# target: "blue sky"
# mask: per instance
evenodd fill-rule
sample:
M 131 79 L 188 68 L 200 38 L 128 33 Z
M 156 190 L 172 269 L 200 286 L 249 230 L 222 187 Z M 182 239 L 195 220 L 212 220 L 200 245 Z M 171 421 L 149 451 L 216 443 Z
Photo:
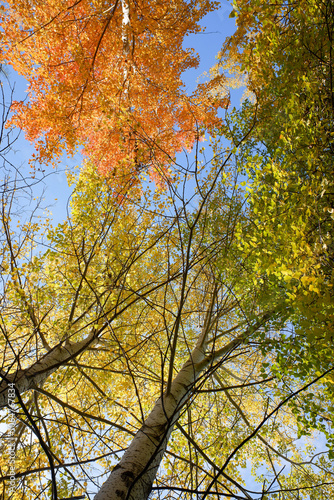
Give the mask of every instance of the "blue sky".
M 228 17 L 232 9 L 230 2 L 222 0 L 220 9 L 205 16 L 200 24 L 206 29 L 203 33 L 192 35 L 188 35 L 185 39 L 184 47 L 194 47 L 196 52 L 200 54 L 200 63 L 199 68 L 186 71 L 183 76 L 184 81 L 188 90 L 192 91 L 195 86 L 197 78 L 205 72 L 209 71 L 216 61 L 216 56 L 223 44 L 226 38 L 234 33 L 235 29 L 235 20 Z

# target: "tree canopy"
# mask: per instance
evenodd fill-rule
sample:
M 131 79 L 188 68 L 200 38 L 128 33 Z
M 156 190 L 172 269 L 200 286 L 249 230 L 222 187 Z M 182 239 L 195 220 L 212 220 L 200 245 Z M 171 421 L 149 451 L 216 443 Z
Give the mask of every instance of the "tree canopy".
M 232 37 L 226 41 L 220 56 L 220 61 L 214 72 L 224 68 L 234 72 L 241 82 L 247 80 L 247 87 L 253 98 L 244 102 L 242 109 L 232 114 L 224 131 L 235 142 L 251 122 L 256 122 L 248 141 L 238 150 L 240 170 L 248 176 L 251 185 L 248 199 L 255 226 L 250 242 L 257 241 L 257 266 L 260 273 L 277 276 L 283 283 L 294 309 L 295 336 L 301 336 L 303 346 L 298 362 L 288 368 L 304 376 L 311 367 L 327 366 L 331 358 L 333 323 L 333 136 L 333 67 L 331 57 L 334 16 L 333 5 L 330 1 L 316 2 L 306 1 L 296 4 L 268 5 L 263 2 L 236 2 L 238 29 Z M 282 369 L 288 351 L 282 347 Z M 293 336 L 292 349 L 296 340 Z
M 213 2 L 117 1 L 111 5 L 100 2 L 33 2 L 9 2 L 2 8 L 2 62 L 9 62 L 29 81 L 29 101 L 10 104 L 11 86 L 2 72 L 2 102 L 1 152 L 4 174 L 1 183 L 1 280 L 0 331 L 1 357 L 0 406 L 3 425 L 0 462 L 1 498 L 10 500 L 94 498 L 98 500 L 192 499 L 293 500 L 327 499 L 333 496 L 333 300 L 333 139 L 332 38 L 334 12 L 331 0 L 270 3 L 262 1 L 234 0 L 231 16 L 236 19 L 236 33 L 225 41 L 209 79 L 189 97 L 182 88 L 181 72 L 197 63 L 195 55 L 181 46 L 186 33 L 198 31 L 203 14 L 219 6 Z M 12 133 L 18 124 L 37 145 L 39 160 L 51 166 L 64 150 L 71 154 L 81 144 L 87 157 L 78 170 L 68 169 L 67 180 L 72 189 L 67 219 L 55 225 L 43 211 L 42 201 L 34 199 L 34 179 L 11 163 Z M 246 86 L 245 100 L 238 109 L 225 110 L 234 84 Z M 176 152 L 194 147 L 193 155 L 176 162 Z M 211 136 L 206 152 L 199 140 Z M 250 467 L 258 485 L 250 481 Z
M 217 2 L 206 0 L 185 1 L 177 0 L 167 3 L 159 0 L 149 1 L 117 0 L 113 5 L 100 1 L 78 0 L 65 2 L 9 2 L 2 12 L 3 41 L 2 62 L 8 62 L 29 81 L 29 102 L 16 102 L 12 108 L 15 112 L 12 121 L 26 131 L 26 137 L 35 143 L 39 160 L 49 162 L 58 158 L 64 149 L 71 154 L 78 146 L 83 146 L 85 154 L 98 168 L 103 175 L 111 174 L 117 177 L 117 182 L 133 183 L 144 167 L 157 182 L 163 182 L 168 173 L 168 161 L 184 148 L 191 149 L 202 125 L 209 126 L 217 120 L 216 108 L 227 103 L 226 96 L 210 96 L 210 83 L 199 85 L 193 95 L 188 96 L 184 90 L 180 74 L 198 64 L 198 56 L 190 49 L 184 49 L 182 45 L 186 34 L 200 32 L 199 22 L 204 15 L 218 6 Z

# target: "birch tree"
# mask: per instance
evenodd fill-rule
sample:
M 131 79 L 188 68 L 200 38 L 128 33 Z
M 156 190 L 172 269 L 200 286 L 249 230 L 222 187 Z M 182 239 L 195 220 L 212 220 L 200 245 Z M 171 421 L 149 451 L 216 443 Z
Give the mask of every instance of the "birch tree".
M 3 421 L 7 426 L 13 417 L 8 404 L 14 389 L 17 409 L 14 432 L 17 488 L 10 488 L 9 451 L 5 441 L 13 432 L 5 428 L 0 458 L 2 494 L 5 499 L 66 498 L 94 497 L 100 499 L 217 498 L 253 499 L 271 498 L 329 498 L 333 492 L 331 453 L 315 449 L 312 434 L 321 419 L 329 437 L 331 430 L 332 361 L 327 357 L 315 369 L 313 352 L 303 364 L 309 321 L 301 322 L 302 336 L 292 326 L 301 319 L 283 267 L 275 269 L 284 259 L 299 236 L 280 228 L 278 219 L 258 210 L 272 202 L 274 211 L 294 199 L 261 184 L 257 193 L 255 180 L 246 192 L 238 180 L 238 172 L 253 174 L 245 152 L 252 152 L 257 108 L 247 105 L 241 121 L 227 119 L 223 128 L 216 116 L 216 108 L 227 104 L 226 94 L 212 93 L 223 80 L 219 75 L 189 98 L 182 93 L 180 73 L 197 62 L 190 53 L 180 48 L 184 34 L 198 29 L 198 20 L 214 3 L 141 3 L 123 0 L 110 5 L 82 1 L 74 4 L 8 3 L 10 17 L 2 16 L 4 47 L 2 57 L 30 79 L 31 103 L 16 105 L 13 123 L 18 123 L 39 148 L 39 159 L 52 162 L 64 147 L 70 153 L 82 142 L 92 161 L 84 164 L 79 175 L 67 174 L 73 190 L 67 219 L 55 228 L 36 211 L 28 212 L 15 183 L 8 178 L 3 182 L 1 213 L 2 233 L 1 343 L 2 349 L 0 399 Z M 233 143 L 229 150 L 218 143 L 215 157 L 208 163 L 199 155 L 200 124 L 221 137 L 223 132 Z M 195 161 L 178 165 L 172 160 L 177 151 L 196 142 Z M 251 462 L 259 487 L 250 486 L 241 471 Z M 145 177 L 148 170 L 158 183 L 155 191 Z M 310 434 L 310 442 L 299 447 L 298 436 Z M 265 192 L 257 206 L 255 198 L 261 189 Z M 306 288 L 301 286 L 298 298 L 304 296 Z M 303 365 L 301 374 L 293 368 Z
M 237 187 L 231 153 L 225 151 L 207 170 L 197 161 L 183 181 L 195 180 L 195 195 L 187 199 L 184 184 L 170 185 L 170 193 L 144 191 L 115 193 L 92 165 L 83 169 L 78 179 L 69 173 L 69 182 L 75 182 L 69 219 L 55 228 L 23 224 L 20 238 L 16 241 L 8 208 L 14 203 L 4 204 L 3 226 L 12 243 L 6 244 L 2 265 L 6 272 L 2 303 L 2 393 L 10 382 L 14 383 L 17 397 L 16 458 L 18 488 L 9 491 L 8 452 L 4 439 L 1 460 L 3 495 L 7 498 L 65 498 L 86 495 L 92 498 L 158 498 L 166 494 L 171 498 L 226 496 L 233 498 L 256 498 L 280 491 L 288 499 L 295 489 L 301 495 L 311 488 L 319 493 L 332 491 L 331 466 L 325 456 L 317 457 L 315 450 L 307 460 L 294 443 L 299 423 L 293 412 L 299 395 L 320 390 L 325 372 L 312 379 L 298 381 L 278 369 L 275 352 L 267 348 L 270 338 L 284 340 L 290 311 L 284 290 L 277 283 L 253 272 L 254 256 L 240 248 L 240 234 L 249 226 L 243 191 Z M 239 470 L 247 461 L 268 467 L 269 482 L 258 472 L 260 485 L 257 493 L 244 482 Z M 278 469 L 278 461 L 289 463 L 290 473 L 285 476 Z M 40 246 L 33 248 L 39 234 Z

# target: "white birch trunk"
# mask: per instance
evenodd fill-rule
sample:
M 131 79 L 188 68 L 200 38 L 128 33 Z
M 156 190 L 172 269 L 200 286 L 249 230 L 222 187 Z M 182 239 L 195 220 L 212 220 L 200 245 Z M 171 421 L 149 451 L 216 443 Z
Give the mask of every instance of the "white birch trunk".
M 129 69 L 131 49 L 130 44 L 131 46 L 130 39 L 130 9 L 129 5 L 128 0 L 121 0 L 122 12 L 122 35 L 123 49 L 123 53 L 125 60 L 125 66 L 123 72 L 125 90 L 124 91 L 126 96 L 128 94 L 129 86 L 128 78 L 129 74 Z
M 198 375 L 196 365 L 204 360 L 204 352 L 196 347 L 192 355 L 182 368 L 172 383 L 170 394 L 164 396 L 158 400 L 142 427 L 136 434 L 130 445 L 124 454 L 120 462 L 112 471 L 109 477 L 93 500 L 145 500 L 150 493 L 159 465 L 165 452 L 169 437 L 179 416 L 179 412 Z
M 213 355 L 205 356 L 205 340 L 203 335 L 189 358 L 171 384 L 171 389 L 169 394 L 158 400 L 140 430 L 136 434 L 130 445 L 124 454 L 120 462 L 112 471 L 109 477 L 93 500 L 147 500 L 159 466 L 167 447 L 168 440 L 175 424 L 179 417 L 179 413 L 186 398 L 190 395 L 197 378 L 215 359 Z M 220 350 L 220 355 L 230 351 L 240 344 L 240 336 Z
M 94 500 L 146 500 L 151 492 L 158 468 L 166 450 L 168 440 L 175 424 L 178 419 L 181 408 L 186 399 L 191 393 L 198 376 L 213 363 L 240 345 L 249 331 L 253 331 L 252 327 L 217 351 L 205 355 L 208 333 L 216 321 L 211 321 L 212 308 L 207 313 L 207 318 L 197 344 L 189 358 L 171 384 L 170 393 L 157 401 L 154 407 L 141 428 L 136 434 L 119 463 L 112 471 L 108 478 L 94 498 Z M 262 325 L 262 319 L 258 325 Z
M 95 332 L 93 332 L 80 342 L 72 343 L 67 342 L 52 349 L 39 360 L 30 367 L 25 369 L 22 369 L 8 375 L 4 372 L 0 373 L 6 378 L 2 378 L 0 385 L 0 410 L 8 405 L 8 383 L 13 383 L 17 391 L 21 394 L 34 387 L 42 385 L 49 375 L 66 362 L 76 357 L 95 341 Z

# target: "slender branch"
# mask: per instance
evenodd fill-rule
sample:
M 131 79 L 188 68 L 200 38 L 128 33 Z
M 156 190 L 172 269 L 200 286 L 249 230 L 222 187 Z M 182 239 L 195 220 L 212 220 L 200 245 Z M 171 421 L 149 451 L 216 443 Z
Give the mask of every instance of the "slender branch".
M 283 406 L 289 401 L 308 388 L 320 380 L 328 374 L 334 370 L 334 367 L 329 369 L 315 379 L 310 382 L 291 394 L 277 405 L 267 416 L 263 418 L 259 425 L 255 428 L 253 432 L 246 437 L 233 451 L 226 460 L 224 464 L 209 485 L 202 499 L 203 500 L 208 496 L 210 490 L 218 476 L 225 470 L 229 463 L 239 450 L 250 440 L 257 434 L 259 430 L 265 423 L 268 420 Z

